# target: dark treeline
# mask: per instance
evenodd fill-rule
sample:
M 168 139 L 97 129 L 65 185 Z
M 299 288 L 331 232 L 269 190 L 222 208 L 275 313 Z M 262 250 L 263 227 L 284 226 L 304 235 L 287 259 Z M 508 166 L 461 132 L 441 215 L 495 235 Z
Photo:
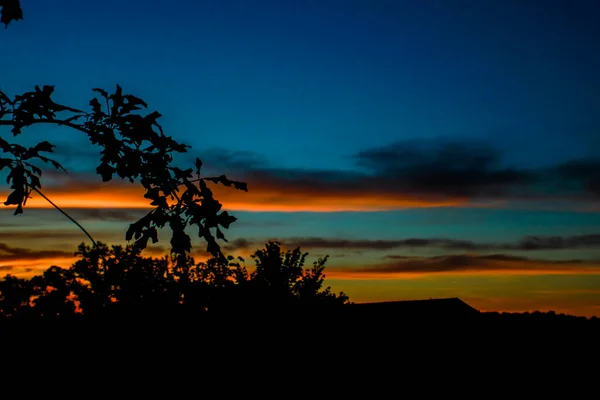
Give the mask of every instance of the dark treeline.
M 213 257 L 204 262 L 196 262 L 192 257 L 168 256 L 157 258 L 144 256 L 141 249 L 135 246 L 109 246 L 100 242 L 96 248 L 81 244 L 75 254 L 80 258 L 68 268 L 52 266 L 39 275 L 27 279 L 6 275 L 0 282 L 0 322 L 16 321 L 36 322 L 51 321 L 149 322 L 172 321 L 191 325 L 210 317 L 224 317 L 231 320 L 247 317 L 268 316 L 270 320 L 288 321 L 300 324 L 308 318 L 325 317 L 329 324 L 341 323 L 348 331 L 380 330 L 394 333 L 398 325 L 412 327 L 438 325 L 444 327 L 469 326 L 515 328 L 600 327 L 600 319 L 571 316 L 552 312 L 515 313 L 479 312 L 457 299 L 411 302 L 353 304 L 345 293 L 333 293 L 330 287 L 325 285 L 325 267 L 328 257 L 318 258 L 309 268 L 305 265 L 308 254 L 299 249 L 285 250 L 278 241 L 270 241 L 251 255 L 253 265 L 250 271 L 241 257 Z

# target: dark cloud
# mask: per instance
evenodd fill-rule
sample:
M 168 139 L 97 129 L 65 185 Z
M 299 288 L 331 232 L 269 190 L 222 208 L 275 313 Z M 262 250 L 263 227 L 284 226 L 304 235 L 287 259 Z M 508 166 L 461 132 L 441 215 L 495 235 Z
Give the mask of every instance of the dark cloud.
M 398 255 L 388 255 L 384 256 L 385 259 L 396 260 L 404 260 L 414 258 L 416 258 L 412 256 Z
M 541 200 L 545 201 L 562 200 L 588 200 L 589 196 L 600 197 L 600 160 L 578 160 L 545 168 L 527 169 L 506 165 L 503 160 L 503 154 L 484 143 L 468 141 L 412 141 L 394 143 L 384 147 L 367 149 L 351 156 L 350 160 L 354 165 L 354 170 L 321 170 L 276 168 L 268 166 L 263 157 L 247 152 L 231 152 L 214 150 L 206 155 L 216 169 L 223 168 L 236 174 L 236 179 L 246 179 L 250 186 L 260 190 L 270 189 L 290 193 L 306 193 L 312 196 L 378 195 L 408 196 L 425 200 L 461 198 L 473 201 L 484 200 Z
M 227 173 L 232 171 L 236 172 L 263 168 L 267 163 L 267 159 L 255 152 L 238 150 L 236 151 L 219 148 L 212 148 L 207 150 L 198 152 L 191 151 L 187 158 L 192 162 L 198 157 L 203 161 L 203 167 L 210 171 L 221 173 Z
M 91 208 L 81 208 L 77 209 L 68 209 L 69 213 L 78 220 L 97 220 L 106 221 L 129 222 L 135 222 L 150 211 L 146 209 L 113 209 L 105 208 L 101 209 Z
M 82 233 L 78 228 L 74 228 L 72 232 L 68 231 L 46 230 L 48 229 L 40 230 L 10 230 L 0 231 L 0 240 L 10 241 L 45 240 L 43 241 L 54 240 L 76 240 L 81 239 L 81 242 L 84 237 Z
M 0 262 L 10 262 L 24 260 L 34 260 L 48 258 L 73 257 L 74 252 L 68 252 L 57 250 L 35 250 L 26 248 L 12 247 L 4 243 L 0 243 Z
M 375 250 L 409 249 L 420 248 L 435 248 L 453 251 L 525 251 L 579 249 L 600 249 L 600 234 L 590 234 L 586 235 L 564 236 L 528 236 L 511 243 L 491 243 L 439 238 L 411 238 L 399 240 L 357 240 L 313 237 L 293 237 L 278 239 L 285 247 L 297 247 L 311 249 Z M 265 240 L 236 239 L 226 244 L 224 248 L 231 252 L 242 249 L 253 249 L 258 248 L 264 244 Z M 391 255 L 387 257 L 405 257 Z
M 440 142 L 435 143 L 415 142 L 406 142 L 360 152 L 354 156 L 357 165 L 366 168 L 380 180 L 385 181 L 416 193 L 439 193 L 452 196 L 484 197 L 506 194 L 534 181 L 535 177 L 526 171 L 501 166 L 501 155 L 485 145 L 478 143 Z
M 253 250 L 258 249 L 260 245 L 256 242 L 253 242 L 243 238 L 232 240 L 222 245 L 221 246 L 224 251 L 231 252 L 250 249 Z
M 484 256 L 460 254 L 424 258 L 419 257 L 395 258 L 391 262 L 378 264 L 358 270 L 353 269 L 352 272 L 365 273 L 430 273 L 453 272 L 500 272 L 504 271 L 509 272 L 523 271 L 528 272 L 544 272 L 553 273 L 574 272 L 574 264 L 581 271 L 589 271 L 600 272 L 600 265 L 594 264 L 585 265 L 581 260 L 563 260 L 559 261 L 547 260 L 539 260 L 502 254 L 482 255 Z
M 563 237 L 559 236 L 529 236 L 524 238 L 514 245 L 504 245 L 503 248 L 519 250 L 549 250 L 572 249 L 595 248 L 600 248 L 600 234 L 589 234 L 587 235 L 580 235 Z
M 570 161 L 557 166 L 552 170 L 553 174 L 556 178 L 557 185 L 563 190 L 567 190 L 571 192 L 583 192 L 595 197 L 600 197 L 600 159 L 580 159 Z
M 9 265 L 5 266 L 0 266 L 0 272 L 5 272 L 12 271 L 14 268 L 14 266 L 10 266 Z

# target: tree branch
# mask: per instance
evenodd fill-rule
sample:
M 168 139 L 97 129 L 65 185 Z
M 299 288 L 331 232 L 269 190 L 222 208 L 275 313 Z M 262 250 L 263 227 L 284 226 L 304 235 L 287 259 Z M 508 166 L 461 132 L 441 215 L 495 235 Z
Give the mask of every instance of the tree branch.
M 72 222 L 90 239 L 93 244 L 95 248 L 99 248 L 97 243 L 87 230 L 79 223 L 67 213 L 52 201 L 38 189 L 30 185 L 28 185 L 31 189 L 37 193 L 42 197 L 56 209 L 60 212 Z M 102 259 L 106 262 L 103 255 L 101 255 Z
M 84 128 L 79 125 L 64 120 L 50 119 L 35 119 L 37 120 L 30 121 L 25 125 L 28 126 L 40 123 L 51 123 L 59 125 L 63 125 L 82 132 L 87 134 L 91 132 Z M 14 126 L 15 122 L 7 120 L 0 120 L 0 126 Z

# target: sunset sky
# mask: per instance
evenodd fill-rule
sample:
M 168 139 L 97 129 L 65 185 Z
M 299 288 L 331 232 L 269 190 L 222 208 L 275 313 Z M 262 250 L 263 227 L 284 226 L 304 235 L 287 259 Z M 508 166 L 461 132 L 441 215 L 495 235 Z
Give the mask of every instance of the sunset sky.
M 328 254 L 328 281 L 335 291 L 343 290 L 354 302 L 445 297 L 459 297 L 479 310 L 517 311 L 550 310 L 578 315 L 600 315 L 600 2 L 593 0 L 421 0 L 220 0 L 206 1 L 106 0 L 99 2 L 72 0 L 22 0 L 25 19 L 0 30 L 0 89 L 10 96 L 30 90 L 36 85 L 55 85 L 55 101 L 85 109 L 96 86 L 112 91 L 116 85 L 148 102 L 150 110 L 159 110 L 165 133 L 193 147 L 176 161 L 187 169 L 198 155 L 208 171 L 248 183 L 249 193 L 218 187 L 216 196 L 238 219 L 226 233 L 225 253 L 247 256 L 271 238 L 309 252 L 309 261 Z M 118 180 L 104 184 L 95 172 L 100 156 L 84 135 L 63 127 L 38 126 L 15 138 L 1 126 L 0 135 L 28 146 L 46 139 L 56 145 L 56 158 L 69 170 L 69 175 L 46 169 L 41 190 L 85 226 L 97 240 L 122 245 L 127 227 L 148 211 L 141 185 Z M 21 216 L 13 216 L 13 206 L 0 208 L 0 274 L 31 275 L 51 265 L 70 266 L 77 244 L 88 239 L 73 224 L 35 195 Z M 161 255 L 168 249 L 169 235 L 165 230 L 147 254 Z M 194 256 L 204 257 L 202 242 L 196 239 Z M 9 190 L 6 184 L 0 190 L 4 199 Z

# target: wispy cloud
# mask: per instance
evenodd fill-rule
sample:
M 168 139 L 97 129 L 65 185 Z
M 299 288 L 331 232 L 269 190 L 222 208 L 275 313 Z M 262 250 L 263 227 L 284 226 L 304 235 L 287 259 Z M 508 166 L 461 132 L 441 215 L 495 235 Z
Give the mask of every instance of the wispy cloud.
M 360 279 L 379 278 L 395 278 L 433 274 L 479 273 L 488 274 L 600 274 L 600 262 L 596 262 L 576 260 L 565 260 L 557 261 L 525 258 L 504 254 L 481 255 L 459 254 L 451 254 L 442 256 L 430 257 L 390 257 L 388 262 L 367 265 L 362 268 L 341 268 L 330 270 L 328 276 L 339 278 L 356 278 Z
M 434 248 L 452 251 L 525 251 L 549 250 L 584 249 L 600 248 L 600 234 L 588 234 L 586 235 L 562 236 L 527 236 L 512 242 L 500 243 L 480 242 L 442 238 L 411 238 L 395 240 L 358 240 L 312 237 L 290 237 L 278 239 L 288 247 L 299 247 L 305 249 L 323 249 L 372 250 L 376 251 L 398 249 Z M 226 244 L 225 248 L 231 251 L 256 247 L 263 244 L 265 240 L 253 239 L 237 239 Z
M 22 260 L 29 260 L 48 259 L 63 257 L 69 257 L 73 255 L 73 252 L 68 252 L 57 250 L 36 250 L 19 247 L 12 247 L 3 243 L 0 243 L 0 263 L 10 262 Z

